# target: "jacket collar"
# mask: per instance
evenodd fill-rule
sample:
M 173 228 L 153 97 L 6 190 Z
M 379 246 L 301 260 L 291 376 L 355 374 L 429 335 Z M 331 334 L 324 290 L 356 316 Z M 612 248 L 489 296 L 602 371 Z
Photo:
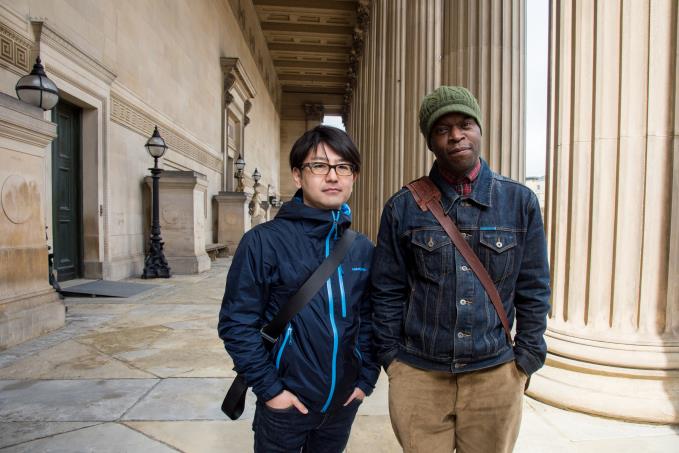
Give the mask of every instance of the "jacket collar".
M 481 162 L 481 170 L 473 185 L 472 193 L 465 198 L 485 207 L 492 207 L 492 203 L 491 192 L 493 180 L 493 173 L 484 160 L 480 158 Z M 446 214 L 450 211 L 454 203 L 460 196 L 450 183 L 445 180 L 440 171 L 436 162 L 434 162 L 429 174 L 430 179 L 438 186 L 442 193 L 441 203 Z
M 300 188 L 295 194 L 291 200 L 283 204 L 275 218 L 285 219 L 296 222 L 301 222 L 306 233 L 311 236 L 321 238 L 326 238 L 337 218 L 337 225 L 338 235 L 341 235 L 351 224 L 351 211 L 349 207 L 346 203 L 341 206 L 339 210 L 327 210 L 310 207 L 303 203 L 303 193 Z

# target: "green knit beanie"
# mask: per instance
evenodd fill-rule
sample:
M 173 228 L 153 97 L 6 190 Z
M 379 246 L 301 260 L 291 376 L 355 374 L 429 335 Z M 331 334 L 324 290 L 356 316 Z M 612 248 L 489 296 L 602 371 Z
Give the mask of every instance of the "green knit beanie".
M 480 108 L 476 99 L 466 88 L 459 86 L 441 86 L 432 92 L 426 95 L 422 100 L 419 113 L 419 122 L 421 131 L 424 136 L 428 146 L 429 146 L 430 131 L 436 121 L 441 117 L 447 114 L 455 112 L 464 114 L 474 118 L 481 130 L 481 113 Z

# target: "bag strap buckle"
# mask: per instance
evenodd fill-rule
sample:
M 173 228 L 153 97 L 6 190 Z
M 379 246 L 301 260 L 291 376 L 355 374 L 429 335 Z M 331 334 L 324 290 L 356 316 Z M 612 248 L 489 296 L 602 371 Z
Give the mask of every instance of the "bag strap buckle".
M 268 341 L 272 344 L 274 344 L 277 342 L 277 338 L 272 337 L 265 332 L 264 330 L 267 326 L 266 325 L 260 329 L 260 334 L 262 337 L 263 338 Z

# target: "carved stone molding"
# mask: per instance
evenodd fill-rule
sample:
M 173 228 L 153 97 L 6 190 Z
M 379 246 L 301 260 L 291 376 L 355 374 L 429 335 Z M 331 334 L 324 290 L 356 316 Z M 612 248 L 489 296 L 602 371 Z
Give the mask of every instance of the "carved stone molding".
M 248 45 L 250 52 L 264 82 L 276 109 L 279 109 L 280 99 L 280 87 L 278 77 L 263 33 L 255 10 L 251 0 L 228 0 L 241 29 L 244 41 Z
M 249 99 L 244 102 L 244 126 L 246 126 L 250 123 L 250 119 L 248 115 L 252 107 L 252 103 Z
M 349 81 L 346 84 L 342 110 L 342 117 L 345 124 L 348 122 L 348 117 L 355 84 L 357 79 L 357 69 L 360 58 L 363 52 L 365 37 L 370 21 L 370 5 L 368 0 L 360 0 L 357 7 L 356 16 L 357 19 L 352 38 L 351 53 L 347 73 Z
M 231 91 L 235 88 L 239 90 L 242 98 L 247 99 L 254 98 L 256 94 L 256 91 L 239 58 L 231 57 L 221 57 L 220 62 L 224 79 L 224 85 L 225 99 L 229 99 L 227 103 L 228 104 L 234 100 Z
M 325 108 L 323 104 L 318 104 L 304 103 L 303 107 L 305 115 L 305 120 L 322 120 L 324 114 Z
M 4 24 L 0 22 L 0 62 L 5 63 L 1 66 L 6 67 L 16 73 L 23 75 L 29 72 L 31 68 L 30 59 L 30 52 L 33 45 L 31 41 L 20 35 Z
M 194 142 L 183 134 L 172 127 L 167 125 L 161 120 L 144 111 L 116 94 L 111 93 L 111 120 L 121 125 L 146 137 L 150 136 L 155 125 L 158 125 L 161 134 L 167 143 L 168 147 L 182 155 L 197 162 L 214 171 L 222 173 L 222 159 L 214 155 L 206 149 Z
M 21 175 L 12 174 L 7 177 L 2 185 L 0 200 L 3 212 L 10 221 L 15 224 L 22 224 L 27 222 L 30 218 L 33 211 L 33 207 L 36 201 L 39 201 L 39 189 L 34 181 L 29 182 Z
M 42 110 L 36 107 L 31 106 L 3 93 L 0 93 L 0 137 L 5 137 L 32 145 L 39 148 L 43 148 L 50 144 L 56 136 L 56 124 L 42 119 Z
M 109 85 L 114 81 L 117 76 L 113 71 L 78 47 L 50 24 L 41 19 L 32 19 L 31 23 L 34 29 L 38 48 L 38 53 L 40 53 L 40 47 L 45 44 L 54 49 L 59 53 L 67 57 L 95 75 Z

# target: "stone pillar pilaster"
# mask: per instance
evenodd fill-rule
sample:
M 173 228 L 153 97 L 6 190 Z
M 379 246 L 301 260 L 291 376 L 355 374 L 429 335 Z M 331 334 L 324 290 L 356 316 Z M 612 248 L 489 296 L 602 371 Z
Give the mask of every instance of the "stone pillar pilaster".
M 525 175 L 525 131 L 524 126 L 525 78 L 525 0 L 506 0 L 500 1 L 480 0 L 448 0 L 443 3 L 444 14 L 442 80 L 444 84 L 465 86 L 477 97 L 482 113 L 482 123 L 483 143 L 482 156 L 496 172 L 523 182 Z
M 677 25 L 679 9 L 672 0 L 609 1 L 570 0 L 553 2 L 551 12 L 547 203 L 546 216 L 553 288 L 552 305 L 547 334 L 549 352 L 546 365 L 533 379 L 529 393 L 538 399 L 557 406 L 624 419 L 663 423 L 679 423 L 679 158 L 679 70 Z
M 65 324 L 65 308 L 54 289 L 50 286 L 48 276 L 48 253 L 45 232 L 45 156 L 50 150 L 49 146 L 57 134 L 55 124 L 44 120 L 42 110 L 0 93 L 0 195 L 0 350 L 41 335 Z
M 248 231 L 251 227 L 251 217 L 249 211 L 249 206 L 252 198 L 251 194 L 244 192 L 221 192 L 212 198 L 217 206 L 217 226 L 218 230 L 217 239 L 218 243 L 226 245 L 228 254 L 233 255 L 244 233 Z
M 211 261 L 205 250 L 205 232 L 207 181 L 205 175 L 192 171 L 164 171 L 161 175 L 159 182 L 159 203 L 161 234 L 164 244 L 164 251 L 172 274 L 190 274 L 199 273 L 210 269 Z M 146 177 L 147 184 L 151 187 L 151 177 Z

